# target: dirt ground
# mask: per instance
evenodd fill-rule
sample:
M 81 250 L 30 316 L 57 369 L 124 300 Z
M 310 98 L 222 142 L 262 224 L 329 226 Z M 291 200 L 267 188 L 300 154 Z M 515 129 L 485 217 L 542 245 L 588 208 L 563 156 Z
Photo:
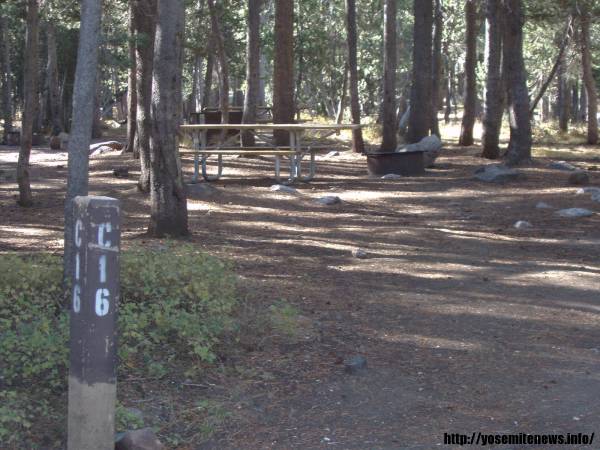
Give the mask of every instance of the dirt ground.
M 317 178 L 309 184 L 297 184 L 298 195 L 270 192 L 272 162 L 260 159 L 227 159 L 225 175 L 212 195 L 194 194 L 188 203 L 193 242 L 207 252 L 233 261 L 241 280 L 241 294 L 258 303 L 288 302 L 300 311 L 297 339 L 268 336 L 240 351 L 226 352 L 220 364 L 237 370 L 214 370 L 203 379 L 180 385 L 182 397 L 220 399 L 230 412 L 211 437 L 181 448 L 232 449 L 444 449 L 444 433 L 600 433 L 600 214 L 584 219 L 562 219 L 554 214 L 557 208 L 584 207 L 600 213 L 600 205 L 567 184 L 568 173 L 549 169 L 549 160 L 541 158 L 522 170 L 526 178 L 503 185 L 490 185 L 472 180 L 474 169 L 482 164 L 476 148 L 462 149 L 448 146 L 436 167 L 423 176 L 390 181 L 367 178 L 364 158 L 345 152 L 331 159 L 319 158 Z M 0 147 L 0 211 L 0 251 L 61 251 L 63 197 L 66 184 L 66 154 L 37 148 L 32 154 L 32 175 L 35 207 L 23 210 L 15 204 L 16 184 L 10 178 L 16 162 L 15 148 Z M 125 246 L 152 242 L 144 237 L 149 202 L 135 189 L 137 162 L 126 156 L 111 155 L 91 160 L 91 193 L 118 197 L 123 203 Z M 355 375 L 345 373 L 343 361 L 355 355 L 367 357 L 368 368 Z M 132 405 L 145 406 L 160 394 L 146 388 L 141 400 L 129 395 Z M 324 195 L 338 195 L 342 204 L 322 207 L 314 201 Z M 130 179 L 113 178 L 113 168 L 128 165 Z M 518 219 L 532 222 L 533 229 L 519 231 L 512 226 Z M 353 258 L 351 251 L 360 247 L 368 253 L 367 259 Z M 582 167 L 594 169 L 598 160 L 576 160 Z M 550 204 L 555 210 L 535 209 L 540 200 Z M 600 185 L 600 174 L 591 170 L 592 185 Z M 191 177 L 192 161 L 185 159 L 186 179 Z

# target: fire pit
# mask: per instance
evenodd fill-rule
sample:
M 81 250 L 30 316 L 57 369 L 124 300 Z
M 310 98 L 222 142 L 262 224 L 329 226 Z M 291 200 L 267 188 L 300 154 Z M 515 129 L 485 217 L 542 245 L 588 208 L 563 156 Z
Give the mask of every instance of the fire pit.
M 424 160 L 424 153 L 421 149 L 414 151 L 392 152 L 370 153 L 366 154 L 367 158 L 368 174 L 374 176 L 381 176 L 389 174 L 395 174 L 407 176 L 421 175 L 425 173 Z

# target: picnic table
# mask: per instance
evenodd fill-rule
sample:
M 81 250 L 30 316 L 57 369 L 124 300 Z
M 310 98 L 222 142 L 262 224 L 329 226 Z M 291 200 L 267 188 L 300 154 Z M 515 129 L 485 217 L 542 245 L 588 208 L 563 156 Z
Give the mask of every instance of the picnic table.
M 275 161 L 275 177 L 278 182 L 282 182 L 280 174 L 282 156 L 289 159 L 289 177 L 283 183 L 290 184 L 298 180 L 308 182 L 314 178 L 316 171 L 315 153 L 319 150 L 315 147 L 302 145 L 302 137 L 307 132 L 314 132 L 321 133 L 319 140 L 344 130 L 354 130 L 360 128 L 360 125 L 348 124 L 311 124 L 307 123 L 295 124 L 198 124 L 181 126 L 181 132 L 190 135 L 194 148 L 180 148 L 180 153 L 194 154 L 194 172 L 193 183 L 198 181 L 201 166 L 203 178 L 207 181 L 217 181 L 223 174 L 223 156 L 273 156 Z M 277 130 L 286 131 L 290 134 L 290 146 L 278 146 L 274 144 L 271 137 L 264 133 Z M 253 147 L 245 147 L 241 145 L 241 131 L 253 133 L 263 143 Z M 207 169 L 207 159 L 212 156 L 217 156 L 217 175 L 209 175 Z M 216 143 L 209 142 L 208 136 L 209 131 L 214 134 L 215 130 L 221 131 L 222 139 Z M 302 161 L 306 156 L 310 156 L 309 171 L 307 176 L 302 175 Z M 234 137 L 229 134 L 233 129 L 238 133 Z

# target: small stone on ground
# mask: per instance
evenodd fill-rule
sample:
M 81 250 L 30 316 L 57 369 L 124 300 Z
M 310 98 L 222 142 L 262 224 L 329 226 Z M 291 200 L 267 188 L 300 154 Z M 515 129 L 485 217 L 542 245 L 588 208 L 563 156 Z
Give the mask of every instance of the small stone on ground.
M 576 218 L 589 217 L 595 214 L 594 212 L 587 209 L 581 208 L 568 208 L 570 209 L 565 209 L 557 211 L 557 213 L 560 217 L 569 218 Z
M 367 252 L 365 250 L 358 248 L 352 250 L 352 256 L 358 259 L 366 259 L 368 256 Z
M 163 444 L 158 439 L 154 432 L 151 428 L 145 428 L 139 430 L 127 431 L 117 438 L 115 445 L 115 450 L 164 450 L 165 448 Z
M 549 167 L 552 169 L 560 170 L 565 171 L 574 171 L 579 170 L 575 166 L 565 161 L 558 161 L 550 163 Z
M 345 372 L 349 374 L 356 374 L 363 370 L 367 369 L 367 361 L 365 357 L 361 356 L 355 356 L 348 359 L 344 362 Z
M 289 186 L 283 185 L 277 184 L 279 185 L 272 185 L 270 188 L 271 191 L 276 192 L 280 192 L 292 194 L 296 194 L 297 190 L 294 188 Z
M 381 179 L 386 180 L 398 180 L 403 178 L 402 175 L 396 174 L 387 174 L 383 176 L 382 175 Z
M 492 164 L 490 165 L 482 166 L 475 171 L 475 178 L 481 181 L 491 183 L 502 183 L 520 178 L 521 173 L 502 164 Z
M 329 206 L 339 204 L 343 201 L 337 196 L 325 196 L 316 200 L 316 202 L 322 205 Z
M 536 209 L 553 209 L 553 207 L 547 203 L 543 202 L 538 202 L 536 205 Z
M 521 230 L 528 229 L 532 228 L 533 226 L 530 222 L 526 221 L 518 221 L 514 224 L 514 228 Z

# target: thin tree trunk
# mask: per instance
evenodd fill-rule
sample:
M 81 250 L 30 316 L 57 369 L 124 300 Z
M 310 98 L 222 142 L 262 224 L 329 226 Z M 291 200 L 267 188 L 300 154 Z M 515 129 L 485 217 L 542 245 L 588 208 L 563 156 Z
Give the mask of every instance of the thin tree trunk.
M 428 75 L 432 73 L 432 42 L 433 20 L 433 0 L 414 0 L 413 7 L 415 21 L 413 33 L 413 64 L 411 98 L 411 109 L 407 134 L 408 143 L 415 143 L 420 141 L 428 135 L 431 127 L 431 77 Z
M 442 49 L 443 27 L 444 20 L 443 15 L 443 9 L 442 0 L 435 0 L 435 15 L 434 19 L 435 27 L 433 42 L 432 78 L 432 93 L 431 97 L 432 103 L 432 121 L 431 132 L 441 138 L 439 126 L 438 114 L 440 106 L 440 98 L 442 79 Z
M 57 56 L 57 50 L 55 26 L 50 20 L 46 25 L 48 58 L 47 63 L 48 95 L 50 115 L 53 136 L 58 135 L 64 128 L 61 113 L 60 95 Z
M 524 20 L 522 0 L 504 0 L 504 46 L 503 50 L 504 66 L 508 95 L 508 105 L 510 113 L 510 125 L 511 129 L 509 146 L 505 157 L 508 164 L 514 165 L 531 160 L 532 133 L 531 128 L 529 95 L 526 80 L 526 74 L 523 57 L 523 30 Z
M 382 134 L 382 141 L 380 149 L 381 152 L 392 152 L 396 150 L 397 144 L 396 96 L 397 42 L 396 24 L 397 14 L 397 4 L 396 0 L 385 0 L 384 7 L 384 48 L 383 89 L 382 122 L 383 127 Z
M 336 124 L 340 124 L 343 122 L 344 112 L 346 108 L 346 104 L 348 85 L 348 71 L 349 73 L 348 62 L 344 66 L 344 73 L 342 87 L 340 97 L 336 114 Z
M 216 44 L 217 56 L 219 64 L 219 92 L 221 116 L 223 124 L 229 123 L 229 75 L 228 66 L 223 37 L 215 5 L 214 0 L 208 0 L 208 4 L 211 22 L 212 34 Z M 222 132 L 222 139 L 224 139 L 226 133 Z
M 149 192 L 151 167 L 150 158 L 150 140 L 152 132 L 151 106 L 152 102 L 152 81 L 154 66 L 155 38 L 157 23 L 157 0 L 134 0 L 133 12 L 135 32 L 136 54 L 136 95 L 137 99 L 136 112 L 136 140 L 134 144 L 134 157 L 140 157 L 140 177 L 138 183 L 138 189 L 142 192 Z
M 257 107 L 260 84 L 260 38 L 261 10 L 262 0 L 248 0 L 247 46 L 246 87 L 242 123 L 255 123 L 257 119 Z M 254 134 L 248 131 L 242 134 L 242 144 L 245 146 L 255 146 L 255 141 Z
M 572 123 L 576 123 L 578 121 L 579 113 L 579 84 L 577 80 L 572 83 L 571 89 L 571 115 L 570 120 L 571 118 Z
M 128 80 L 127 103 L 127 143 L 126 150 L 133 153 L 136 141 L 137 119 L 137 80 L 136 71 L 137 67 L 136 60 L 136 29 L 134 17 L 134 4 L 135 0 L 129 0 L 128 25 L 128 32 L 129 38 L 128 47 L 129 57 Z
M 19 198 L 18 203 L 22 206 L 31 206 L 33 202 L 29 174 L 29 163 L 32 144 L 33 124 L 35 117 L 37 101 L 38 47 L 39 19 L 39 5 L 38 0 L 28 0 L 27 5 L 27 21 L 24 69 L 24 106 L 22 114 L 21 143 L 17 167 L 17 179 L 19 190 Z
M 360 102 L 358 84 L 358 60 L 357 56 L 358 36 L 356 17 L 356 0 L 346 0 L 346 20 L 349 78 L 350 103 L 352 120 L 352 124 L 360 125 L 361 120 Z M 353 151 L 357 153 L 364 153 L 364 142 L 361 128 L 353 131 Z
M 214 41 L 211 34 L 209 40 L 208 53 L 206 59 L 206 67 L 205 71 L 204 84 L 202 96 L 202 108 L 204 109 L 211 106 L 211 98 L 213 77 L 214 65 L 214 54 L 212 50 Z
M 89 170 L 89 150 L 93 121 L 93 112 L 97 78 L 98 50 L 100 36 L 102 0 L 82 0 L 81 9 L 81 21 L 75 78 L 73 93 L 73 117 L 68 148 L 68 167 L 67 192 L 65 206 L 64 255 L 64 274 L 65 286 L 69 288 L 73 273 L 74 243 L 73 199 L 77 196 L 84 196 L 88 194 Z
M 2 85 L 1 100 L 0 104 L 2 109 L 3 129 L 3 141 L 6 142 L 8 138 L 8 134 L 12 131 L 12 73 L 10 49 L 9 32 L 6 17 L 0 14 L 0 81 Z
M 568 132 L 569 118 L 569 112 L 570 114 L 569 105 L 570 99 L 568 82 L 567 77 L 567 61 L 565 52 L 562 52 L 560 60 L 557 79 L 558 97 L 557 101 L 558 103 L 559 127 L 560 131 L 565 133 Z
M 582 86 L 580 91 L 580 95 L 579 104 L 580 105 L 579 112 L 579 117 L 578 122 L 582 123 L 586 122 L 587 118 L 587 90 L 584 82 L 583 81 Z
M 483 123 L 482 146 L 482 157 L 490 159 L 496 159 L 500 157 L 499 139 L 501 130 L 504 102 L 504 84 L 502 78 L 502 28 L 500 0 L 487 0 L 486 11 L 486 53 L 485 57 L 487 69 L 486 94 Z
M 592 69 L 590 30 L 590 14 L 586 7 L 582 5 L 581 15 L 580 13 L 581 33 L 580 37 L 581 43 L 581 53 L 583 76 L 585 86 L 587 93 L 587 140 L 588 144 L 595 145 L 599 143 L 598 122 L 597 115 L 598 111 L 598 107 L 597 103 L 598 99 L 597 88 Z
M 466 49 L 465 72 L 465 94 L 463 118 L 459 145 L 466 146 L 471 146 L 474 142 L 473 132 L 477 113 L 477 82 L 476 78 L 477 58 L 477 36 L 478 32 L 477 19 L 478 15 L 477 10 L 477 4 L 475 0 L 466 0 L 465 6 L 466 24 Z
M 294 32 L 294 0 L 275 0 L 275 45 L 273 87 L 273 122 L 286 124 L 293 123 L 295 110 L 294 103 Z M 274 135 L 276 144 L 280 146 L 290 145 L 289 133 L 284 131 L 275 131 Z

